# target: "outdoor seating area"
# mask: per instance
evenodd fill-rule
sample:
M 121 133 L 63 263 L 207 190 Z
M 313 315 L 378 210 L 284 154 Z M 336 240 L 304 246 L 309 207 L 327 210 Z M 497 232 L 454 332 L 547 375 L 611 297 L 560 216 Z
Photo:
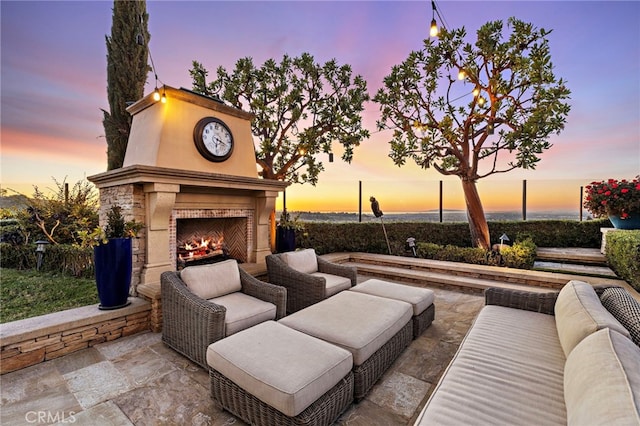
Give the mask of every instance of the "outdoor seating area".
M 56 422 L 72 417 L 75 424 L 182 424 L 190 422 L 256 424 L 365 424 L 370 425 L 475 424 L 518 423 L 525 419 L 551 424 L 585 424 L 585 419 L 618 420 L 633 424 L 638 418 L 640 374 L 635 367 L 640 361 L 640 303 L 627 290 L 614 284 L 599 285 L 573 280 L 558 290 L 490 288 L 479 294 L 358 274 L 355 285 L 286 316 L 285 288 L 256 279 L 231 260 L 162 274 L 163 292 L 172 290 L 176 311 L 165 319 L 171 339 L 160 333 L 143 333 L 96 345 L 80 352 L 2 375 L 2 423 L 15 424 L 44 408 Z M 246 292 L 259 299 L 265 297 L 271 307 L 242 326 L 227 317 L 224 295 Z M 207 328 L 204 316 L 216 325 Z

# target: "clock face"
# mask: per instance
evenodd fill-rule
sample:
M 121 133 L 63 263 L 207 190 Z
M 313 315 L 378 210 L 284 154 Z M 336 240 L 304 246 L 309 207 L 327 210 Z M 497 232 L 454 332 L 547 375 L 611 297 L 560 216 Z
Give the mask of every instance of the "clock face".
M 228 159 L 232 153 L 233 149 L 233 136 L 230 130 L 223 121 L 213 117 L 207 117 L 200 120 L 196 125 L 194 129 L 194 141 L 199 152 L 206 158 L 211 161 L 218 162 Z

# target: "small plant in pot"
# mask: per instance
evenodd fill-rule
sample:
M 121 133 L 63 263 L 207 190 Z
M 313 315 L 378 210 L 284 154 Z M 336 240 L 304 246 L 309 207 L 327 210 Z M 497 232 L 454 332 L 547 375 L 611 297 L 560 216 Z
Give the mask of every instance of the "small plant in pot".
M 105 228 L 95 228 L 93 232 L 81 234 L 83 240 L 94 246 L 94 263 L 96 283 L 100 302 L 99 309 L 106 310 L 118 309 L 131 304 L 128 299 L 132 272 L 132 240 L 143 227 L 143 224 L 135 221 L 125 221 L 120 206 L 114 204 L 107 215 L 107 224 Z
M 294 251 L 296 247 L 296 231 L 304 231 L 304 224 L 299 221 L 299 215 L 292 219 L 291 220 L 290 215 L 285 209 L 282 213 L 276 229 L 276 249 L 278 253 Z

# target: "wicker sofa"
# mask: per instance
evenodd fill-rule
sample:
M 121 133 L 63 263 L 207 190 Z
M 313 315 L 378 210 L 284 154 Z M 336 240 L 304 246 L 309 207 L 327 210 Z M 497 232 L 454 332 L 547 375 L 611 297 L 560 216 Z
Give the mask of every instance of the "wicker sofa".
M 486 302 L 416 421 L 416 425 L 504 424 L 587 425 L 640 425 L 640 304 L 622 287 L 595 287 L 579 281 L 570 281 L 558 292 L 539 293 L 492 288 L 485 292 Z
M 287 314 L 293 313 L 319 302 L 341 291 L 346 290 L 357 284 L 357 268 L 353 266 L 341 265 L 329 262 L 318 256 L 313 249 L 306 249 L 293 252 L 289 252 L 267 255 L 266 262 L 269 282 L 287 288 Z
M 211 265 L 191 266 L 179 272 L 173 271 L 164 272 L 161 276 L 161 291 L 163 315 L 162 341 L 167 345 L 204 368 L 208 369 L 206 358 L 207 347 L 214 342 L 249 327 L 268 320 L 277 320 L 285 316 L 287 290 L 282 287 L 261 281 L 239 268 L 235 260 L 228 260 Z

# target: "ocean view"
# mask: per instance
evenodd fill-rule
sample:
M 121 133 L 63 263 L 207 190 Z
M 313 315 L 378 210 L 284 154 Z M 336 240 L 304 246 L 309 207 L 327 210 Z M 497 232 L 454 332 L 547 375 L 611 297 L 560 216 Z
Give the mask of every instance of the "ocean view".
M 359 212 L 312 212 L 288 211 L 292 219 L 296 217 L 303 222 L 359 222 Z M 385 213 L 382 218 L 386 222 L 439 222 L 440 218 L 439 211 L 414 212 L 395 212 Z M 526 220 L 580 220 L 579 212 L 563 211 L 527 211 Z M 522 212 L 516 211 L 497 211 L 493 212 L 486 212 L 486 218 L 490 221 L 515 221 L 522 220 Z M 443 222 L 467 222 L 466 212 L 462 210 L 445 210 L 443 213 Z M 362 212 L 362 222 L 367 222 L 380 221 L 370 211 Z M 583 215 L 583 220 L 587 220 L 591 217 L 585 212 Z M 281 212 L 278 211 L 276 217 L 280 217 Z

